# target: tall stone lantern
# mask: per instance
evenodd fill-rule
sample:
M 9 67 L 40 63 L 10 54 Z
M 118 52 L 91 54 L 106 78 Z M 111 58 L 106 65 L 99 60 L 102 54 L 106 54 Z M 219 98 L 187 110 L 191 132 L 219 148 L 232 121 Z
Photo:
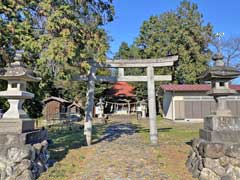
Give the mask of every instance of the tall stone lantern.
M 36 129 L 34 126 L 34 120 L 29 118 L 27 114 L 23 109 L 22 105 L 26 99 L 30 99 L 34 97 L 34 94 L 26 91 L 27 82 L 36 82 L 41 79 L 33 76 L 33 72 L 25 66 L 21 60 L 23 51 L 17 51 L 13 62 L 8 67 L 0 69 L 0 79 L 8 81 L 8 86 L 6 91 L 1 91 L 0 96 L 7 98 L 10 105 L 10 107 L 0 120 L 0 179 L 3 180 L 19 179 L 30 180 L 34 180 L 38 178 L 43 171 L 47 170 L 47 161 L 49 157 L 47 149 L 48 145 L 47 136 L 47 132 L 44 128 L 40 129 Z
M 192 149 L 187 161 L 186 165 L 189 170 L 193 175 L 193 177 L 198 178 L 201 180 L 235 180 L 240 179 L 240 117 L 234 117 L 231 111 L 228 107 L 226 97 L 238 93 L 234 90 L 230 89 L 229 84 L 231 80 L 238 77 L 240 73 L 237 69 L 232 67 L 228 67 L 224 65 L 223 56 L 219 53 L 213 56 L 214 66 L 208 69 L 201 77 L 204 81 L 211 81 L 212 89 L 206 93 L 210 96 L 212 96 L 216 103 L 216 110 L 206 117 L 204 119 L 203 127 L 200 131 L 200 138 L 192 140 Z
M 201 79 L 204 81 L 211 81 L 212 89 L 208 92 L 206 93 L 210 96 L 213 96 L 215 100 L 217 105 L 216 110 L 213 115 L 222 116 L 232 116 L 232 112 L 228 109 L 226 101 L 226 97 L 232 95 L 236 94 L 238 93 L 234 90 L 229 88 L 229 82 L 233 79 L 237 78 L 240 74 L 240 73 L 236 68 L 230 67 L 225 66 L 224 63 L 222 54 L 218 53 L 220 54 L 215 54 L 212 59 L 213 59 L 214 63 L 214 67 L 210 68 L 202 75 Z
M 211 115 L 207 116 L 204 120 L 204 128 L 200 132 L 200 138 L 210 141 L 225 142 L 240 142 L 240 137 L 234 135 L 240 135 L 240 131 L 236 131 L 236 128 L 240 128 L 240 122 L 238 122 L 238 118 L 233 116 L 231 111 L 228 107 L 226 98 L 231 95 L 238 94 L 235 90 L 229 88 L 229 82 L 233 79 L 237 78 L 240 74 L 240 73 L 237 69 L 232 67 L 228 67 L 224 65 L 223 57 L 220 53 L 213 56 L 214 66 L 204 73 L 201 78 L 205 81 L 211 81 L 212 89 L 206 93 L 210 96 L 213 96 L 216 103 L 216 109 Z
M 25 111 L 23 109 L 22 105 L 26 99 L 32 99 L 35 95 L 26 91 L 27 82 L 36 82 L 41 80 L 41 78 L 34 77 L 32 71 L 26 68 L 26 67 L 21 60 L 23 51 L 17 51 L 14 59 L 15 61 L 5 68 L 0 71 L 0 79 L 7 80 L 8 82 L 8 87 L 6 91 L 0 92 L 0 97 L 4 97 L 8 99 L 10 107 L 7 112 L 3 116 L 0 122 L 0 132 L 6 132 L 21 133 L 33 130 L 34 128 L 34 120 L 29 118 Z

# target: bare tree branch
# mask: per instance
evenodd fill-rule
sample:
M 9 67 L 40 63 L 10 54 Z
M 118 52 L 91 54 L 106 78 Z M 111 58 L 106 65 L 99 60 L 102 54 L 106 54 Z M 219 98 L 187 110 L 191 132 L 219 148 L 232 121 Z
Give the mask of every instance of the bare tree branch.
M 240 68 L 240 37 L 231 37 L 233 38 L 223 39 L 220 40 L 216 38 L 212 40 L 212 44 L 216 49 L 218 52 L 222 52 L 225 57 L 225 62 L 227 66 L 235 66 L 239 68 Z

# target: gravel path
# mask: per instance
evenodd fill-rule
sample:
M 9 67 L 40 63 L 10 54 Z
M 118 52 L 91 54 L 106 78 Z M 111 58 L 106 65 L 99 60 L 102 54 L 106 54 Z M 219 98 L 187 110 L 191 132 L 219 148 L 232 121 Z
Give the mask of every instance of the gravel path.
M 117 121 L 107 128 L 104 136 L 97 142 L 93 145 L 89 147 L 85 147 L 85 151 L 91 150 L 91 153 L 86 153 L 85 155 L 84 164 L 76 175 L 74 173 L 72 180 L 167 180 L 168 176 L 160 171 L 160 165 L 156 152 L 158 147 L 151 146 L 144 141 L 142 136 L 138 133 L 136 127 L 130 123 L 128 123 L 128 120 Z

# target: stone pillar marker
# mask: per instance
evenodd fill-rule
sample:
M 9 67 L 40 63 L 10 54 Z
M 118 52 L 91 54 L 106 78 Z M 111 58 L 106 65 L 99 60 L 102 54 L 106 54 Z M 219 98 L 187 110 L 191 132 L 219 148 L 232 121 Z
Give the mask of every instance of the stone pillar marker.
M 36 82 L 41 79 L 33 76 L 33 72 L 25 66 L 22 61 L 22 57 L 23 51 L 17 51 L 14 60 L 16 61 L 12 63 L 7 67 L 0 69 L 0 79 L 7 80 L 8 82 L 8 86 L 6 91 L 1 91 L 0 96 L 7 98 L 10 105 L 10 107 L 0 120 L 0 180 L 34 180 L 39 177 L 41 173 L 47 169 L 47 161 L 49 157 L 47 149 L 48 145 L 47 138 L 47 131 L 43 129 L 35 129 L 34 124 L 34 120 L 29 118 L 29 117 L 23 109 L 22 105 L 26 99 L 31 99 L 35 95 L 26 91 L 27 82 Z
M 234 90 L 229 88 L 229 82 L 240 75 L 240 72 L 236 68 L 230 67 L 226 67 L 224 64 L 223 57 L 220 53 L 213 55 L 214 66 L 208 69 L 201 77 L 204 81 L 211 81 L 212 89 L 208 93 L 209 96 L 213 96 L 216 102 L 216 110 L 206 117 L 204 119 L 203 127 L 199 133 L 201 138 L 192 140 L 192 150 L 187 160 L 186 165 L 189 170 L 193 175 L 193 177 L 202 180 L 235 180 L 240 179 L 240 117 L 234 117 L 231 112 L 227 105 L 226 97 L 238 93 Z

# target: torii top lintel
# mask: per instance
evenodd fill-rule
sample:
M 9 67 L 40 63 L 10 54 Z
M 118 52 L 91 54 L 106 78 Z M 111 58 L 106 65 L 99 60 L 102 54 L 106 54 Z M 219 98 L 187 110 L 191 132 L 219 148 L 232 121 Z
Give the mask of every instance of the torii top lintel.
M 90 61 L 91 66 L 97 67 L 112 68 L 119 68 L 136 67 L 149 67 L 147 66 L 158 67 L 171 66 L 175 63 L 174 62 L 178 60 L 178 56 L 170 56 L 168 57 L 161 58 L 155 59 L 126 59 L 112 60 L 108 60 L 104 63 L 99 63 L 95 61 Z

